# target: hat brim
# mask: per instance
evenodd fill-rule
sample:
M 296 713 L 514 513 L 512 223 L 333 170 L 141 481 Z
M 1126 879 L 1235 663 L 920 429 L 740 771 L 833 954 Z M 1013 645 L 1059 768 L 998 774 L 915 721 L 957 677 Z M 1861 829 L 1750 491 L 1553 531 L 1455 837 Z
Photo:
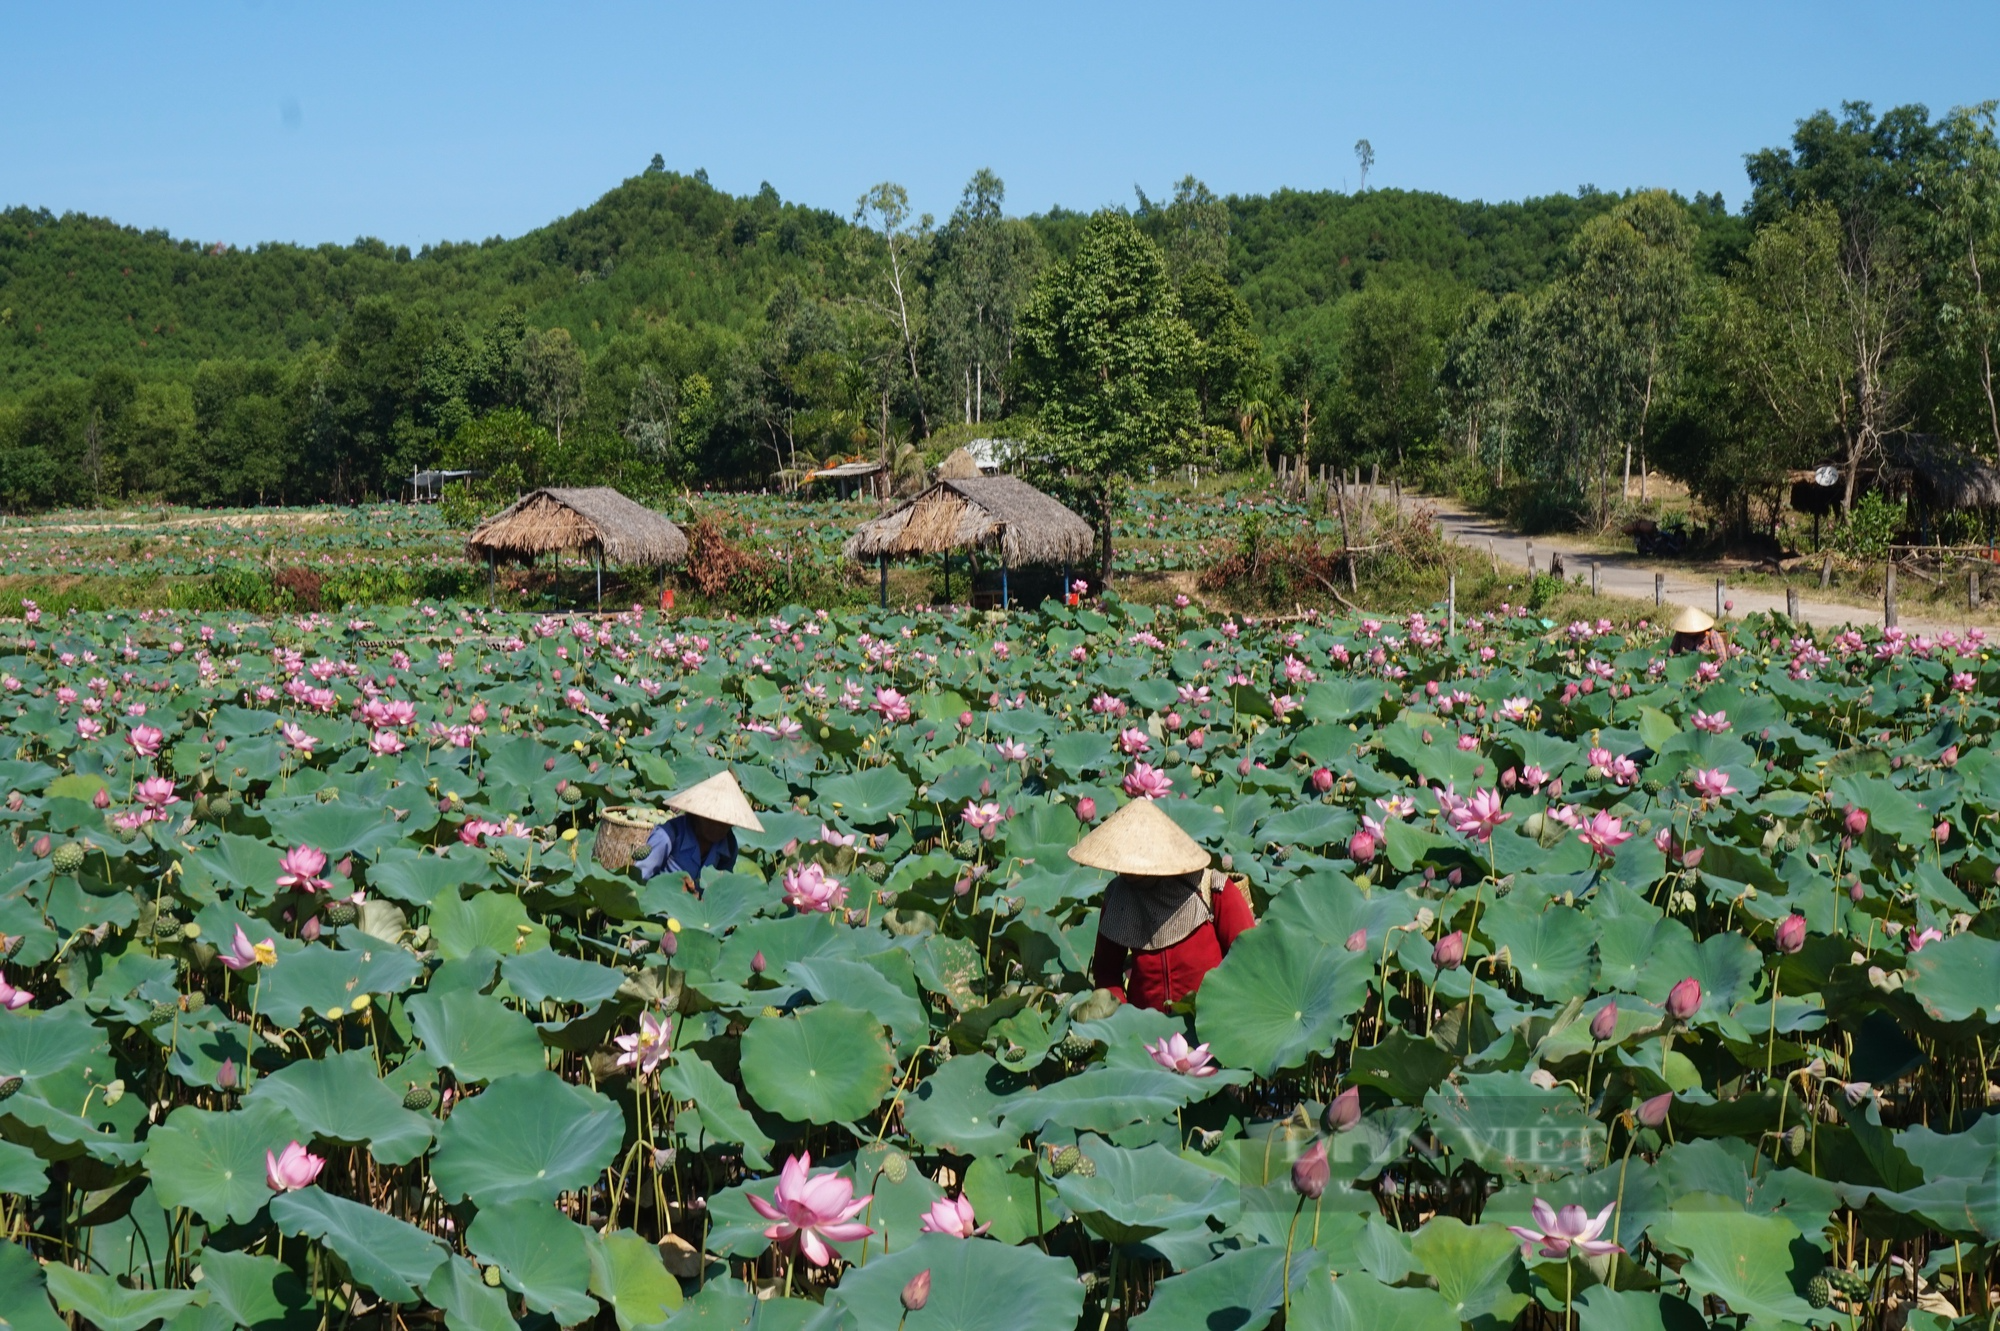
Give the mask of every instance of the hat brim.
M 1123 806 L 1068 851 L 1069 858 L 1079 864 L 1115 873 L 1149 876 L 1176 876 L 1208 868 L 1211 856 L 1152 800 L 1134 799 Z
M 668 796 L 661 802 L 665 807 L 745 830 L 760 832 L 764 829 L 754 809 L 731 773 L 725 770 L 685 790 Z

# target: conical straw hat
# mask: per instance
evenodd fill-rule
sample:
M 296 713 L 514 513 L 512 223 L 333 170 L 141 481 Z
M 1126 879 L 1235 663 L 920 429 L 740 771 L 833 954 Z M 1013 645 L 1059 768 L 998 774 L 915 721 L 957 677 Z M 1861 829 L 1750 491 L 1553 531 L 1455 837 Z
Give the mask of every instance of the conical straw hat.
M 1150 799 L 1132 799 L 1083 838 L 1068 854 L 1074 862 L 1116 873 L 1164 876 L 1187 874 L 1208 867 L 1211 856 Z
M 724 770 L 685 790 L 669 796 L 662 801 L 667 807 L 739 828 L 760 832 L 764 830 L 754 810 L 730 771 Z
M 1694 606 L 1683 607 L 1670 626 L 1675 633 L 1702 633 L 1714 627 L 1716 622 L 1712 616 Z

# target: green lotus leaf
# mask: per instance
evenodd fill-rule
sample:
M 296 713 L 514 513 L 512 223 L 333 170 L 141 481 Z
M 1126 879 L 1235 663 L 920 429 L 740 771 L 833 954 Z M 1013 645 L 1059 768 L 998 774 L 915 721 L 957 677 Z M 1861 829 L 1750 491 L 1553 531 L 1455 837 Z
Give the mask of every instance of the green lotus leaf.
M 231 1326 L 253 1331 L 258 1328 L 284 1324 L 308 1308 L 312 1301 L 298 1275 L 272 1257 L 209 1248 L 200 1255 L 201 1288 L 207 1291 L 209 1313 L 226 1313 Z
M 426 1284 L 448 1255 L 443 1245 L 411 1224 L 368 1206 L 329 1194 L 315 1186 L 281 1194 L 271 1201 L 271 1219 L 283 1234 L 302 1234 L 320 1241 L 344 1262 L 356 1282 L 385 1299 L 397 1302 L 416 1302 L 418 1288 Z
M 349 1145 L 366 1145 L 377 1160 L 390 1165 L 406 1164 L 428 1149 L 432 1140 L 431 1119 L 403 1108 L 400 1096 L 376 1074 L 374 1055 L 359 1050 L 300 1061 L 258 1079 L 245 1101 L 246 1106 L 270 1102 L 284 1109 L 319 1138 Z
M 1576 1305 L 1581 1318 L 1596 1331 L 1707 1331 L 1709 1324 L 1692 1304 L 1674 1295 L 1633 1290 L 1615 1290 L 1600 1284 L 1595 1284 L 1577 1294 Z
M 1301 1327 L 1366 1327 L 1370 1331 L 1461 1331 L 1461 1325 L 1440 1293 L 1427 1288 L 1395 1288 L 1372 1278 L 1350 1276 L 1336 1279 L 1323 1267 L 1308 1272 L 1291 1298 L 1291 1314 Z
M 275 837 L 283 844 L 313 846 L 334 859 L 352 852 L 369 856 L 400 841 L 404 833 L 389 808 L 368 806 L 340 802 L 318 803 L 286 810 L 272 810 L 266 815 Z
M 384 850 L 367 868 L 368 887 L 409 905 L 425 906 L 446 893 L 456 894 L 458 889 L 484 878 L 491 869 L 482 853 L 459 848 L 444 856 L 422 854 L 408 847 L 398 846 Z
M 99 1331 L 140 1331 L 203 1300 L 199 1291 L 131 1289 L 120 1285 L 112 1276 L 80 1271 L 58 1263 L 45 1268 L 46 1285 L 58 1308 L 85 1318 Z
M 974 1206 L 976 1222 L 990 1225 L 989 1235 L 1001 1243 L 1019 1244 L 1052 1229 L 1070 1213 L 1053 1184 L 1038 1181 L 1032 1161 L 1017 1169 L 1006 1157 L 984 1157 L 974 1160 L 964 1175 L 963 1197 Z
M 335 1008 L 351 1010 L 357 996 L 365 994 L 378 998 L 402 993 L 421 971 L 421 963 L 405 950 L 385 945 L 359 952 L 334 949 L 317 942 L 290 953 L 281 948 L 278 964 L 258 969 L 256 1002 L 258 1013 L 280 1028 L 297 1027 L 306 1012 L 322 1015 Z
M 466 1234 L 467 1247 L 484 1262 L 498 1268 L 507 1287 L 521 1294 L 530 1310 L 553 1315 L 560 1325 L 571 1325 L 596 1315 L 597 1305 L 589 1290 L 592 1268 L 586 1231 L 545 1201 L 525 1197 L 481 1206 Z
M 1008 1130 L 1016 1135 L 1041 1132 L 1052 1124 L 1072 1132 L 1087 1131 L 1109 1134 L 1132 1123 L 1172 1118 L 1175 1110 L 1215 1092 L 1214 1080 L 1190 1077 L 1156 1067 L 1117 1067 L 1099 1066 L 1035 1089 L 1019 1092 L 1003 1101 L 996 1109 Z
M 465 959 L 484 946 L 503 958 L 549 947 L 548 928 L 531 920 L 525 905 L 518 897 L 502 891 L 482 891 L 464 899 L 454 894 L 443 894 L 431 903 L 430 927 L 440 955 L 448 960 Z
M 1115 1244 L 1137 1243 L 1169 1230 L 1202 1230 L 1211 1219 L 1227 1226 L 1240 1205 L 1240 1191 L 1232 1180 L 1186 1160 L 1164 1146 L 1154 1145 L 1131 1151 L 1089 1141 L 1082 1146 L 1097 1168 L 1091 1176 L 1071 1172 L 1055 1184 L 1064 1202 L 1097 1234 Z
M 497 999 L 468 988 L 444 993 L 427 993 L 410 998 L 406 1005 L 414 1030 L 432 1056 L 466 1082 L 490 1081 L 515 1074 L 535 1072 L 545 1067 L 544 1046 L 532 1023 Z
M 807 990 L 819 1003 L 838 1002 L 867 1012 L 880 1025 L 888 1028 L 898 1046 L 926 1044 L 930 1029 L 927 1013 L 915 995 L 913 977 L 908 991 L 898 986 L 878 967 L 867 962 L 836 957 L 817 957 L 789 963 L 786 977 Z M 902 953 L 892 953 L 887 956 L 902 961 L 904 975 L 912 974 L 907 960 Z
M 827 1123 L 855 1121 L 876 1108 L 894 1080 L 897 1065 L 879 1024 L 872 1016 L 839 1003 L 826 1003 L 785 1018 L 760 1017 L 752 1021 L 741 1040 L 741 1065 L 745 1087 L 763 1109 L 795 1122 Z
M 67 1331 L 67 1327 L 51 1308 L 47 1295 L 43 1268 L 25 1248 L 17 1244 L 0 1244 L 0 1310 L 0 1326 L 9 1331 Z
M 593 1007 L 612 997 L 624 982 L 625 974 L 613 968 L 563 955 L 545 947 L 503 957 L 500 968 L 501 975 L 516 994 L 532 1004 L 553 1000 Z
M 1489 1317 L 1507 1324 L 1531 1301 L 1521 1275 L 1520 1240 L 1499 1224 L 1469 1226 L 1451 1216 L 1438 1216 L 1409 1236 L 1410 1252 L 1418 1268 L 1435 1281 L 1438 1292 L 1457 1320 L 1465 1324 Z
M 9 1142 L 0 1141 L 0 1192 L 38 1198 L 47 1186 L 46 1164 L 28 1147 Z
M 1260 1244 L 1224 1252 L 1219 1258 L 1159 1283 L 1145 1311 L 1131 1321 L 1132 1331 L 1238 1331 L 1262 1326 L 1283 1301 L 1285 1252 L 1280 1245 Z M 1314 1254 L 1302 1245 L 1291 1261 L 1295 1280 L 1302 1278 Z
M 455 1253 L 439 1266 L 423 1285 L 423 1298 L 446 1314 L 448 1331 L 520 1331 L 509 1307 L 510 1293 L 502 1287 L 487 1286 L 477 1265 Z
M 1205 978 L 1198 998 L 1197 1031 L 1221 1063 L 1269 1076 L 1329 1047 L 1361 1005 L 1375 961 L 1368 953 L 1347 953 L 1344 939 L 1317 939 L 1279 928 L 1256 928 L 1238 938 L 1222 965 Z
M 1011 1246 L 987 1240 L 963 1240 L 928 1234 L 911 1245 L 849 1271 L 829 1299 L 853 1316 L 856 1331 L 896 1331 L 905 1319 L 900 1294 L 908 1281 L 924 1270 L 931 1271 L 931 1293 L 922 1314 L 924 1331 L 1019 1331 L 1023 1328 L 1073 1327 L 1082 1313 L 1084 1292 L 1071 1262 L 1046 1255 L 1031 1246 Z
M 1000 1123 L 998 1107 L 1026 1084 L 1022 1075 L 1003 1068 L 984 1053 L 954 1057 L 925 1079 L 903 1101 L 903 1123 L 916 1140 L 935 1151 L 947 1151 L 964 1155 L 985 1155 L 1016 1145 L 1020 1134 Z
M 1481 921 L 1496 950 L 1503 948 L 1522 986 L 1536 995 L 1559 1002 L 1590 993 L 1596 970 L 1592 954 L 1595 932 L 1585 913 L 1556 904 L 1539 909 L 1511 897 L 1494 903 Z
M 621 1230 L 602 1236 L 586 1230 L 591 1268 L 589 1290 L 611 1307 L 621 1331 L 632 1331 L 639 1326 L 660 1323 L 681 1306 L 684 1298 L 678 1281 L 666 1270 L 658 1247 L 632 1231 Z
M 661 1085 L 678 1100 L 692 1101 L 704 1132 L 713 1140 L 741 1145 L 745 1161 L 757 1169 L 770 1169 L 768 1154 L 773 1144 L 751 1113 L 742 1107 L 735 1088 L 700 1056 L 684 1048 L 659 1070 Z
M 176 1109 L 147 1136 L 145 1161 L 162 1205 L 187 1207 L 212 1225 L 250 1222 L 273 1196 L 266 1183 L 266 1152 L 281 1153 L 289 1143 L 309 1135 L 290 1112 L 275 1100 L 249 1104 L 237 1111 L 209 1111 L 186 1105 Z
M 483 1207 L 525 1198 L 551 1203 L 561 1192 L 586 1186 L 616 1155 L 625 1126 L 617 1106 L 597 1092 L 569 1085 L 549 1071 L 538 1071 L 496 1079 L 483 1093 L 460 1103 L 438 1130 L 438 1146 L 432 1161 L 433 1178 L 447 1198 L 470 1197 Z M 506 1143 L 506 1150 L 495 1150 L 495 1143 Z
M 1986 1024 L 2000 1023 L 2000 942 L 1968 931 L 1929 944 L 1911 957 L 1908 964 L 1915 974 L 1906 987 L 1932 1017 L 1945 1022 L 1961 1022 L 1977 1016 Z
M 880 767 L 822 780 L 817 787 L 816 801 L 820 806 L 858 826 L 877 826 L 906 811 L 915 795 L 915 787 L 901 771 L 890 767 Z
M 1675 1199 L 1670 1215 L 1649 1232 L 1655 1237 L 1690 1255 L 1680 1274 L 1694 1294 L 1717 1297 L 1727 1303 L 1733 1313 L 1758 1322 L 1807 1324 L 1816 1315 L 1801 1293 L 1822 1265 L 1824 1259 L 1789 1220 L 1777 1215 L 1749 1215 L 1728 1201 L 1710 1194 L 1693 1194 Z

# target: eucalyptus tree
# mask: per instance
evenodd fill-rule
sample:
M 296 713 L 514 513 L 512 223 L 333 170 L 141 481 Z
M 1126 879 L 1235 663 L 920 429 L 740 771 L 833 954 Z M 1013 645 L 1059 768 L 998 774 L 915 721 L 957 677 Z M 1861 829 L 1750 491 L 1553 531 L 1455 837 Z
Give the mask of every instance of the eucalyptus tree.
M 960 203 L 936 237 L 929 264 L 933 355 L 943 394 L 953 382 L 961 386 L 963 420 L 971 424 L 1006 413 L 1008 392 L 1007 372 L 1013 357 L 1019 313 L 1045 260 L 1040 241 L 1032 226 L 1003 215 L 1005 183 L 990 170 L 981 169 L 967 182 Z

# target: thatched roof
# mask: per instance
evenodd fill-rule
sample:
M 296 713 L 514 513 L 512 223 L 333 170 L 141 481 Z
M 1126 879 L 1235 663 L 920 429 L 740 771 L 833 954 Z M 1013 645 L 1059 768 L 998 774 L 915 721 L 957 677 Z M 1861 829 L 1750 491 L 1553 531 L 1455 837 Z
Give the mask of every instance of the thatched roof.
M 971 549 L 998 549 L 1011 566 L 1083 562 L 1092 549 L 1095 534 L 1087 522 L 1054 499 L 1017 478 L 998 476 L 942 480 L 889 514 L 863 524 L 844 546 L 848 558 L 871 561 L 879 556 L 923 555 Z
M 983 473 L 977 459 L 968 448 L 960 448 L 945 457 L 938 466 L 937 477 L 941 480 L 972 479 L 980 477 Z
M 1914 497 L 1931 509 L 2000 509 L 2000 467 L 1935 435 L 1908 434 L 1890 440 L 1886 450 L 1891 473 L 1908 482 Z
M 688 539 L 676 524 L 609 487 L 547 488 L 535 490 L 476 527 L 467 540 L 467 555 L 473 559 L 524 559 L 551 552 L 600 550 L 607 561 L 629 566 L 652 567 L 682 561 L 688 552 Z

